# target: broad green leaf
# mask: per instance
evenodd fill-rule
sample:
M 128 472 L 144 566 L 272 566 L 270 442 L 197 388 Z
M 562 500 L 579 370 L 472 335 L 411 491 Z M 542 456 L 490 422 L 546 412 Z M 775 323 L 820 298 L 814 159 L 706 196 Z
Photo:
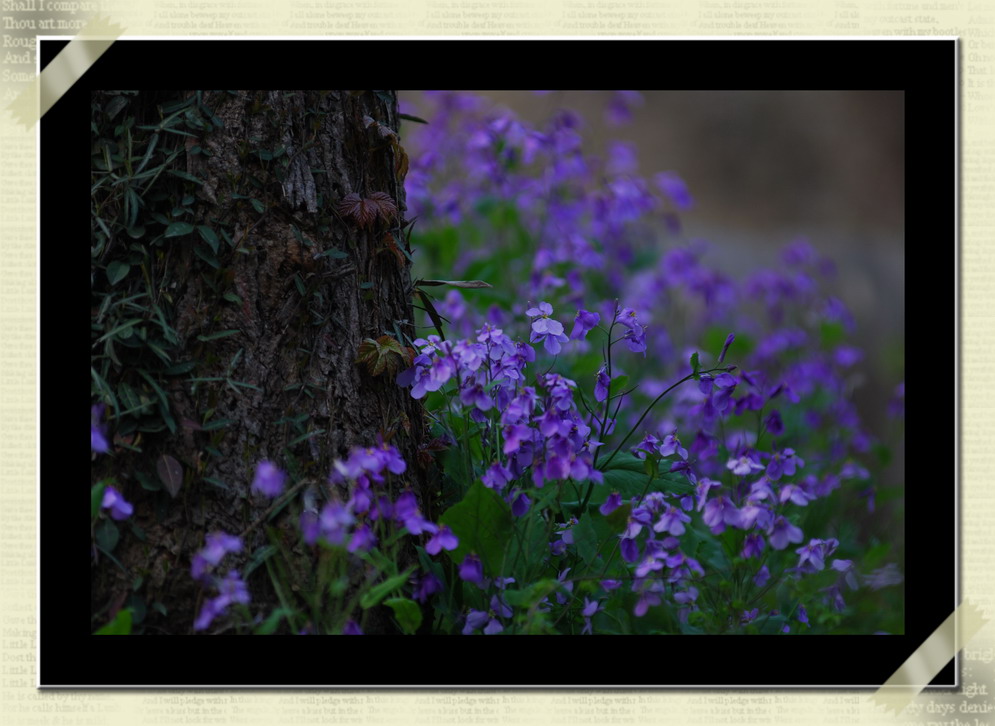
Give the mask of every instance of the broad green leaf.
M 205 242 L 210 246 L 213 253 L 217 253 L 219 245 L 219 240 L 213 229 L 204 225 L 197 226 L 197 231 Z
M 562 583 L 554 579 L 545 579 L 537 582 L 527 588 L 520 590 L 509 590 L 505 591 L 504 596 L 505 601 L 511 606 L 516 607 L 527 608 L 537 604 L 563 586 Z
M 402 598 L 398 597 L 389 599 L 385 601 L 385 605 L 389 606 L 394 612 L 396 618 L 404 633 L 410 635 L 415 633 L 422 623 L 422 613 L 420 608 L 417 603 L 407 598 Z
M 163 236 L 167 238 L 189 235 L 195 229 L 194 225 L 186 222 L 174 222 L 169 224 Z
M 106 519 L 98 525 L 95 531 L 95 538 L 98 546 L 106 552 L 112 552 L 119 540 L 120 536 L 118 529 L 110 519 Z
M 615 396 L 624 391 L 630 377 L 624 374 L 613 379 L 610 383 L 610 396 Z
M 130 635 L 132 627 L 132 611 L 129 607 L 120 610 L 111 622 L 95 631 L 93 635 Z
M 439 522 L 449 526 L 459 539 L 459 546 L 448 554 L 457 563 L 461 563 L 468 553 L 474 552 L 480 556 L 485 570 L 490 576 L 499 576 L 506 547 L 513 533 L 513 522 L 510 508 L 496 492 L 484 486 L 482 482 L 476 481 L 461 501 L 445 512 L 440 518 Z
M 130 270 L 130 265 L 116 260 L 109 263 L 107 269 L 107 277 L 111 285 L 115 285 L 126 277 Z
M 577 524 L 572 527 L 571 532 L 577 552 L 586 564 L 590 564 L 595 558 L 598 549 L 599 541 L 599 537 L 593 523 L 593 517 L 589 514 L 584 513 L 580 518 Z

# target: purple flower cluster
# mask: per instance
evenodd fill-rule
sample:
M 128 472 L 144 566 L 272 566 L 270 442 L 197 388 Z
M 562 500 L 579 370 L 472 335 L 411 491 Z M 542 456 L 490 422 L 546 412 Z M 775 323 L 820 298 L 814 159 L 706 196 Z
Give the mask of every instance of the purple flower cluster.
M 508 484 L 530 472 L 533 485 L 541 489 L 547 480 L 601 480 L 601 473 L 594 468 L 593 450 L 600 444 L 591 438 L 591 428 L 578 413 L 574 399 L 576 382 L 554 373 L 536 376 L 537 386 L 526 385 L 525 367 L 536 358 L 531 345 L 513 341 L 500 330 L 485 323 L 474 338 L 453 343 L 434 336 L 414 341 L 421 351 L 414 361 L 414 366 L 397 378 L 401 385 L 411 385 L 411 396 L 420 398 L 430 391 L 438 391 L 451 380 L 456 382 L 453 403 L 468 408 L 471 420 L 486 426 L 485 440 L 490 440 L 490 431 L 495 429 L 503 442 L 499 453 L 506 459 L 494 461 L 481 476 L 485 485 L 504 494 L 518 516 L 527 510 L 528 499 L 519 488 L 504 492 Z M 553 319 L 551 306 L 543 303 L 527 312 L 540 318 L 532 323 L 533 342 L 541 341 L 550 353 L 558 352 L 560 343 L 567 341 L 561 324 Z
M 398 527 L 404 527 L 413 536 L 428 534 L 432 535 L 426 544 L 426 551 L 434 555 L 443 550 L 451 551 L 458 546 L 458 539 L 446 525 L 439 526 L 423 517 L 413 491 L 405 490 L 393 500 L 384 485 L 388 474 L 400 475 L 406 471 L 407 465 L 395 447 L 379 439 L 377 445 L 372 447 L 354 447 L 344 460 L 338 459 L 333 462 L 329 482 L 333 488 L 333 496 L 318 513 L 307 510 L 302 514 L 300 524 L 305 542 L 311 546 L 319 541 L 334 546 L 343 546 L 350 552 L 367 552 L 378 544 L 376 530 L 378 522 L 391 522 Z
M 205 547 L 196 553 L 192 559 L 191 576 L 203 586 L 218 592 L 215 596 L 205 600 L 193 626 L 195 631 L 205 630 L 217 618 L 225 614 L 232 603 L 249 604 L 250 598 L 246 584 L 241 578 L 237 570 L 230 570 L 223 579 L 214 574 L 214 568 L 218 566 L 227 554 L 242 552 L 243 544 L 239 537 L 222 532 L 207 534 Z
M 595 511 L 607 517 L 627 503 L 627 522 L 618 544 L 636 594 L 636 616 L 667 600 L 686 618 L 697 606 L 704 567 L 682 550 L 681 540 L 691 528 L 733 541 L 740 557 L 753 563 L 752 582 L 762 590 L 773 579 L 808 576 L 832 566 L 845 584 L 854 579 L 851 560 L 830 560 L 840 542 L 807 537 L 806 506 L 855 480 L 871 512 L 875 495 L 862 459 L 876 442 L 864 429 L 851 399 L 855 371 L 864 355 L 844 339 L 855 327 L 847 307 L 824 289 L 835 270 L 805 239 L 786 246 L 777 267 L 760 270 L 738 282 L 708 264 L 709 246 L 701 240 L 669 243 L 659 231 L 679 232 L 677 214 L 694 206 L 686 184 L 672 170 L 639 177 L 639 157 L 631 143 L 609 143 L 603 160 L 581 153 L 581 119 L 570 111 L 558 111 L 544 127 L 534 127 L 505 111 L 488 109 L 482 99 L 458 93 L 427 94 L 437 113 L 413 138 L 412 170 L 407 179 L 409 205 L 430 225 L 490 225 L 494 208 L 510 210 L 517 237 L 529 236 L 535 255 L 518 269 L 511 260 L 508 278 L 521 284 L 514 299 L 541 301 L 513 308 L 517 320 L 490 308 L 474 339 L 472 300 L 451 293 L 444 304 L 462 341 L 417 340 L 421 355 L 398 379 L 417 399 L 441 390 L 449 414 L 474 421 L 486 464 L 477 472 L 486 487 L 503 495 L 519 518 L 529 511 L 529 496 L 550 481 L 599 482 L 594 451 L 618 429 L 644 438 L 631 452 L 654 469 L 664 460 L 662 489 L 625 501 L 619 492 L 610 492 Z M 568 353 L 591 351 L 590 332 L 607 327 L 609 336 L 600 370 L 585 359 L 582 380 L 591 381 L 596 410 L 578 413 Z M 558 358 L 559 373 L 537 374 L 534 387 L 526 378 L 526 366 L 537 358 L 531 345 L 512 341 L 503 330 L 522 335 L 521 319 L 527 319 L 529 343 Z M 644 357 L 626 365 L 628 377 L 639 381 L 639 389 L 622 398 L 611 388 L 621 372 L 611 363 L 614 343 Z M 553 557 L 577 558 L 574 534 L 579 522 L 566 516 L 549 548 Z M 642 100 L 637 93 L 614 93 L 606 113 L 612 123 L 625 123 Z M 466 625 L 471 630 L 501 627 L 500 609 L 482 600 Z M 453 276 L 500 253 L 467 245 L 456 260 Z M 565 304 L 578 310 L 569 337 L 553 309 Z M 599 600 L 572 604 L 588 632 Z M 625 298 L 628 308 L 607 302 L 590 306 L 591 289 L 602 298 Z M 893 415 L 902 414 L 904 384 L 889 407 Z M 472 557 L 459 571 L 465 581 L 475 582 Z M 807 602 L 797 608 L 799 621 L 808 624 Z M 673 389 L 672 382 L 693 376 L 695 383 Z M 655 407 L 662 393 L 670 393 L 666 406 Z M 721 367 L 730 353 L 738 365 Z M 575 560 L 556 564 L 563 574 Z

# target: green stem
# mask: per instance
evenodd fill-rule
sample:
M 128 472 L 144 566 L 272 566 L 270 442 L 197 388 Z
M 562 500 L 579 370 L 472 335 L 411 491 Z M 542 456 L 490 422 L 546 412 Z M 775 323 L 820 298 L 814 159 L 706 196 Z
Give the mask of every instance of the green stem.
M 678 386 L 687 381 L 695 378 L 696 374 L 693 373 L 686 376 L 670 386 L 655 398 L 649 405 L 635 424 L 605 462 L 606 467 L 618 453 L 657 403 L 666 395 Z M 712 373 L 718 371 L 726 371 L 727 367 L 711 368 L 705 371 L 699 371 L 698 376 L 702 374 Z

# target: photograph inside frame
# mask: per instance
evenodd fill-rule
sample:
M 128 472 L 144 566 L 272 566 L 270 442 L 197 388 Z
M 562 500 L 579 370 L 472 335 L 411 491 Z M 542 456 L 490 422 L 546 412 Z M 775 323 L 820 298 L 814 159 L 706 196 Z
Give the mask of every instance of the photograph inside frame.
M 250 64 L 254 43 L 119 41 L 42 122 L 42 241 L 47 201 L 62 197 L 57 167 L 77 110 L 91 112 L 91 634 L 532 635 L 525 648 L 554 648 L 560 669 L 526 663 L 512 675 L 495 666 L 464 673 L 465 683 L 402 671 L 386 683 L 363 668 L 318 682 L 291 670 L 267 685 L 444 686 L 879 686 L 954 608 L 954 486 L 944 501 L 905 490 L 905 216 L 929 178 L 953 178 L 952 144 L 918 145 L 931 132 L 954 138 L 954 109 L 927 104 L 953 88 L 953 44 L 884 42 L 404 42 L 410 52 L 440 58 L 505 47 L 527 58 L 556 43 L 581 59 L 590 47 L 621 52 L 639 69 L 649 56 L 736 55 L 744 68 L 726 80 L 688 76 L 695 88 L 661 91 L 291 91 L 141 90 L 191 83 L 238 86 L 236 79 L 197 74 L 199 55 L 220 44 Z M 669 664 L 650 674 L 587 672 L 579 663 L 630 649 L 633 636 L 665 635 Z M 947 528 L 949 575 L 926 579 L 905 567 L 924 545 L 904 535 L 928 512 L 934 527 Z M 872 637 L 874 655 L 842 674 L 836 667 L 743 671 L 737 656 L 783 663 L 831 659 Z M 806 79 L 748 76 L 775 55 L 848 59 Z M 131 62 L 163 46 L 185 59 L 169 82 L 129 77 Z M 195 663 L 188 674 L 129 674 L 147 685 L 220 685 Z M 295 44 L 296 59 L 306 65 L 311 53 L 385 47 L 376 40 Z M 953 237 L 953 188 L 946 202 L 932 193 L 934 238 Z M 85 684 L 90 677 L 42 657 L 42 684 Z M 439 656 L 456 659 L 480 648 L 463 638 L 445 638 Z M 856 67 L 883 52 L 908 62 L 857 76 Z M 43 633 L 51 625 L 44 592 L 62 586 L 43 564 Z M 335 642 L 361 661 L 373 655 L 356 640 Z M 133 647 L 118 639 L 98 650 L 118 659 Z M 508 639 L 491 638 L 484 649 L 498 659 Z M 906 185 L 904 150 L 919 149 Z M 699 635 L 778 636 L 709 640 Z M 280 89 L 278 68 L 261 77 Z M 141 649 L 173 648 L 146 638 Z M 802 642 L 790 635 L 837 635 Z

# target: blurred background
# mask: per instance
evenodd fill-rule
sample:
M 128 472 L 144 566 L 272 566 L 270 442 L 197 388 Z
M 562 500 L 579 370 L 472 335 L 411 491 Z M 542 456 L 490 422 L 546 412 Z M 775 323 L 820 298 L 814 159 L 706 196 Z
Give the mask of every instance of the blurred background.
M 695 92 L 641 91 L 641 100 L 631 104 L 632 118 L 622 125 L 609 113 L 612 91 L 474 92 L 540 126 L 557 108 L 573 108 L 584 120 L 584 150 L 602 155 L 611 141 L 633 142 L 638 150 L 639 173 L 648 177 L 660 171 L 673 171 L 685 181 L 694 200 L 693 208 L 681 214 L 684 237 L 705 239 L 712 247 L 707 261 L 738 280 L 759 267 L 775 266 L 783 246 L 804 236 L 818 252 L 836 261 L 836 293 L 852 311 L 857 325 L 855 342 L 866 353 L 854 381 L 854 396 L 867 429 L 886 441 L 894 423 L 886 413 L 897 383 L 904 380 L 905 275 L 904 184 L 904 92 L 708 91 Z M 894 484 L 904 482 L 904 450 L 898 447 L 889 471 Z M 401 100 L 418 106 L 418 93 L 401 94 Z

